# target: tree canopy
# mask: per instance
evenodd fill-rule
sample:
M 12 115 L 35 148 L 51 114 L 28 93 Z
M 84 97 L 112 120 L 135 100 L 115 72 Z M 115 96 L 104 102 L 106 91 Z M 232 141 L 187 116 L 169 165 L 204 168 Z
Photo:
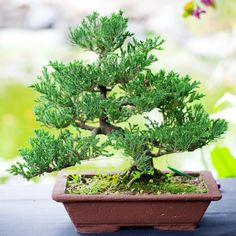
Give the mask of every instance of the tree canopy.
M 110 16 L 101 16 L 95 12 L 84 18 L 79 27 L 71 28 L 69 32 L 70 41 L 76 46 L 97 53 L 96 61 L 88 64 L 83 61 L 77 60 L 67 63 L 52 61 L 42 70 L 42 75 L 37 78 L 37 82 L 31 87 L 40 94 L 35 109 L 36 118 L 46 129 L 35 131 L 36 136 L 30 139 L 31 147 L 19 150 L 23 160 L 19 161 L 10 168 L 10 173 L 21 175 L 28 179 L 46 172 L 50 172 L 78 164 L 83 160 L 103 155 L 111 155 L 106 149 L 110 146 L 123 150 L 124 155 L 132 158 L 131 166 L 143 172 L 153 169 L 152 159 L 167 154 L 194 150 L 201 147 L 218 138 L 227 130 L 227 123 L 221 119 L 211 120 L 200 101 L 204 94 L 198 92 L 199 82 L 192 80 L 188 75 L 182 76 L 175 72 L 162 70 L 155 73 L 151 71 L 150 67 L 157 59 L 153 52 L 161 50 L 164 40 L 159 37 L 149 38 L 145 40 L 137 40 L 132 32 L 127 31 L 128 21 L 121 11 Z M 137 125 L 129 124 L 129 128 L 121 128 L 120 123 L 127 122 L 130 117 L 136 114 L 143 114 L 157 108 L 163 115 L 163 122 L 150 121 L 143 130 Z M 51 135 L 49 130 L 54 128 L 58 129 L 58 135 Z M 90 133 L 86 136 L 81 135 L 82 130 L 86 130 Z M 101 135 L 107 135 L 105 141 L 101 141 Z

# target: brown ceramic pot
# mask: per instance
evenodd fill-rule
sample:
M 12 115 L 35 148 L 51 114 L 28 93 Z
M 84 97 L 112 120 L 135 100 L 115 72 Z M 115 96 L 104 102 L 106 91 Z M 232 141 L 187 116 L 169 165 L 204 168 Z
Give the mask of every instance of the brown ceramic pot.
M 212 175 L 209 171 L 194 172 L 196 173 L 191 172 L 190 174 L 200 174 L 204 179 L 208 188 L 208 192 L 203 194 L 174 194 L 152 195 L 90 195 L 68 194 L 64 193 L 66 184 L 67 176 L 61 172 L 58 176 L 53 192 L 52 197 L 55 201 L 63 203 L 68 213 L 78 232 L 85 233 L 91 233 L 110 232 L 118 230 L 123 226 L 150 226 L 162 230 L 192 230 L 197 227 L 200 220 L 204 214 L 211 201 L 216 201 L 221 199 L 221 194 L 218 189 L 217 185 Z

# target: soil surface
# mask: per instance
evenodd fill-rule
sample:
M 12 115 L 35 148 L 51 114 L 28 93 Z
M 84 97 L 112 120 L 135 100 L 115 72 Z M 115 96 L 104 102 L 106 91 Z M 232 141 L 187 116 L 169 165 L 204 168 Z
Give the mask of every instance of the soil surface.
M 106 195 L 111 194 L 127 194 L 131 195 L 138 194 L 166 194 L 207 193 L 207 188 L 205 182 L 201 176 L 192 176 L 191 178 L 187 177 L 170 174 L 164 174 L 159 178 L 152 177 L 147 176 L 137 179 L 131 183 L 121 175 L 113 175 L 104 174 L 100 175 L 91 176 L 75 175 L 69 175 L 67 181 L 65 193 L 74 194 L 93 194 L 91 195 L 100 194 Z

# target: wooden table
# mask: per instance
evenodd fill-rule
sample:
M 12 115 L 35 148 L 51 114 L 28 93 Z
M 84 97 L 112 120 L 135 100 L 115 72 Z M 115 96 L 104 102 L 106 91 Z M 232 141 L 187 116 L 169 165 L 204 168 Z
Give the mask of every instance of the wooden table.
M 55 202 L 51 200 L 51 192 L 52 186 L 36 184 L 22 184 L 20 185 L 0 185 L 0 236 L 78 236 L 83 234 L 77 234 L 64 209 L 63 205 Z M 200 224 L 200 227 L 194 231 L 181 232 L 171 231 L 160 231 L 150 228 L 144 228 L 122 229 L 119 231 L 114 233 L 100 234 L 90 234 L 90 236 L 110 235 L 115 236 L 127 235 L 128 236 L 163 236 L 161 235 L 170 236 L 204 236 L 236 236 L 236 179 L 221 179 L 217 181 L 221 184 L 221 188 L 223 196 L 222 200 L 218 202 L 212 202 Z

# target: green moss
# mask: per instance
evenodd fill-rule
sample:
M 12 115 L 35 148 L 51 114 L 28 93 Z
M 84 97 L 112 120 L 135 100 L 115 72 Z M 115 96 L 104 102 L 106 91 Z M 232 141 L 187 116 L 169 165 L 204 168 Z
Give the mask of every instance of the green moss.
M 7 176 L 0 176 L 0 184 L 4 184 L 7 183 L 9 177 Z
M 207 188 L 202 178 L 198 176 L 194 176 L 190 179 L 185 177 L 169 174 L 165 174 L 160 178 L 144 178 L 136 180 L 129 188 L 129 182 L 121 175 L 113 175 L 103 174 L 101 175 L 90 176 L 76 175 L 69 175 L 67 181 L 67 185 L 65 193 L 78 194 L 137 194 L 168 194 L 201 193 L 207 193 Z

